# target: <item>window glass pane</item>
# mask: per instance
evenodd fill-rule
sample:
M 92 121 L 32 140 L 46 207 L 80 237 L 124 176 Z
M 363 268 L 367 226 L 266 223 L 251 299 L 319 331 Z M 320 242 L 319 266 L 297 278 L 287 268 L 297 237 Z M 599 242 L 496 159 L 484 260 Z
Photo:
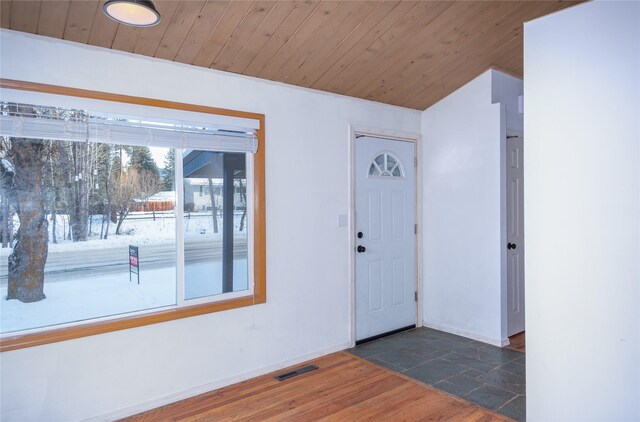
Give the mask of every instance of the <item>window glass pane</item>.
M 184 196 L 185 291 L 185 299 L 191 299 L 248 289 L 248 260 L 247 235 L 248 231 L 246 161 L 246 154 L 195 150 L 185 150 L 183 154 Z M 195 192 L 203 192 L 201 196 Z
M 375 158 L 375 162 L 377 163 L 380 168 L 380 169 L 384 170 L 385 166 L 384 161 L 384 154 L 382 154 Z
M 387 170 L 391 172 L 396 164 L 396 161 L 394 157 L 390 155 L 387 155 Z
M 3 333 L 36 328 L 156 308 L 176 304 L 175 231 L 174 153 L 172 149 L 99 143 L 40 140 L 2 137 L 0 147 L 0 285 L 2 290 L 1 323 Z
M 372 163 L 369 170 L 369 175 L 377 175 L 378 172 L 377 169 L 373 163 Z

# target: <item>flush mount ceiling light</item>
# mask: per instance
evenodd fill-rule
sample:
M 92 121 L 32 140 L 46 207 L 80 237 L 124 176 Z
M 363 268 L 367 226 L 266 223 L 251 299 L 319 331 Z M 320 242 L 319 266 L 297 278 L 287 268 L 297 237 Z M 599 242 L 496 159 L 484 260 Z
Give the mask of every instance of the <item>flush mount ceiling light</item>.
M 103 6 L 103 12 L 110 18 L 116 21 L 130 26 L 141 27 L 148 27 L 156 25 L 160 22 L 160 15 L 151 0 L 107 0 Z

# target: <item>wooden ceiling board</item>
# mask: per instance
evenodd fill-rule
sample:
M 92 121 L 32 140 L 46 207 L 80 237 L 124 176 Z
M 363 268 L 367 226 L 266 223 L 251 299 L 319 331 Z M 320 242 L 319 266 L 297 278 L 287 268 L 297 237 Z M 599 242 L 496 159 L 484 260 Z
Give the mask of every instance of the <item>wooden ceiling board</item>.
M 185 41 L 198 16 L 204 7 L 206 1 L 184 0 L 180 3 L 172 17 L 169 27 L 166 31 L 155 53 L 155 57 L 170 60 L 174 60 L 180 48 Z
M 200 13 L 197 17 L 189 33 L 180 48 L 174 60 L 182 63 L 193 64 L 198 53 L 205 43 L 222 18 L 229 4 L 229 1 L 220 1 L 216 2 L 207 2 Z
M 368 98 L 387 98 L 388 102 L 401 89 L 406 89 L 411 85 L 404 82 L 409 81 L 415 81 L 429 75 L 431 69 L 437 67 L 438 63 L 454 51 L 462 47 L 472 39 L 479 32 L 484 31 L 493 25 L 497 16 L 501 18 L 518 9 L 518 5 L 514 2 L 489 2 L 484 4 L 482 8 L 472 15 L 460 14 L 454 30 L 448 31 L 444 28 L 434 28 L 434 32 L 424 37 L 415 37 L 419 39 L 430 39 L 431 44 L 425 50 L 426 52 L 412 59 L 408 62 L 402 62 L 398 57 L 391 66 L 385 70 L 389 83 L 369 86 L 369 94 L 362 94 Z M 409 48 L 417 50 L 419 46 L 412 44 Z M 473 25 L 468 24 L 473 19 Z
M 138 28 L 125 25 L 119 23 L 111 48 L 113 49 L 128 52 L 133 52 L 139 36 L 142 31 L 144 31 L 144 28 Z
M 403 1 L 388 12 L 386 16 L 370 28 L 363 37 L 351 43 L 344 43 L 331 54 L 334 60 L 328 59 L 326 65 L 316 70 L 315 73 L 307 76 L 307 81 L 303 86 L 319 89 L 318 86 L 324 86 L 334 79 L 361 54 L 361 52 L 380 38 L 382 34 L 412 10 L 418 6 L 416 2 L 412 1 Z M 391 2 L 383 2 L 386 4 Z
M 258 54 L 284 21 L 291 13 L 297 5 L 298 1 L 277 1 L 269 13 L 256 29 L 250 37 L 229 63 L 220 64 L 219 69 L 237 73 L 242 73 L 249 64 Z
M 417 102 L 425 102 L 424 98 L 419 97 L 426 92 L 433 93 L 444 80 L 446 85 L 452 86 L 460 75 L 467 81 L 459 85 L 460 87 L 480 74 L 473 75 L 469 72 L 445 72 L 441 63 L 450 63 L 450 66 L 465 66 L 460 60 L 471 60 L 472 56 L 477 57 L 477 52 L 482 51 L 482 56 L 488 57 L 488 51 L 497 49 L 513 38 L 513 34 L 495 39 L 485 36 L 477 36 L 468 40 L 462 48 L 455 49 L 447 55 L 439 57 L 437 61 L 432 62 L 428 71 L 420 71 L 419 67 L 412 70 L 411 73 L 398 75 L 407 78 L 407 86 L 394 85 L 389 87 L 387 91 L 378 94 L 382 97 L 388 98 L 389 103 L 396 102 L 398 98 L 409 101 L 415 98 Z M 467 63 L 475 68 L 489 69 L 491 65 L 487 64 L 492 60 L 486 59 L 486 65 L 473 61 Z M 505 16 L 511 16 L 515 13 L 519 13 L 518 9 Z M 425 66 L 428 62 L 422 61 L 419 66 Z M 409 84 L 413 89 L 408 89 Z
M 350 27 L 347 28 L 348 32 L 337 44 L 329 43 L 323 46 L 322 53 L 319 52 L 307 60 L 294 71 L 287 79 L 287 83 L 303 86 L 309 86 L 322 75 L 322 70 L 331 66 L 350 50 L 356 44 L 366 36 L 376 24 L 385 18 L 395 8 L 400 4 L 400 1 L 390 0 L 383 2 L 377 3 L 375 8 L 365 17 Z
M 499 59 L 502 47 L 508 43 L 518 43 L 520 47 L 520 57 L 522 53 L 522 39 L 517 37 L 523 33 L 523 25 L 519 23 L 525 15 L 530 17 L 531 11 L 530 7 L 537 7 L 533 4 L 524 6 L 507 15 L 505 19 L 493 25 L 501 27 L 500 31 L 487 31 L 473 38 L 462 48 L 453 52 L 438 62 L 438 67 L 427 73 L 425 77 L 407 81 L 415 90 L 410 92 L 405 88 L 396 93 L 395 102 L 403 101 L 428 104 L 427 107 L 433 104 L 448 94 L 442 96 L 442 92 L 446 92 L 452 86 L 460 87 L 480 74 L 473 75 L 469 72 L 458 72 L 452 73 L 446 69 L 488 69 L 493 65 L 499 68 L 495 63 L 501 63 Z M 417 98 L 419 92 L 427 92 L 431 94 L 433 99 L 427 102 L 423 99 Z M 547 10 L 551 9 L 553 3 L 548 2 Z M 521 73 L 513 76 L 522 77 Z M 540 10 L 539 5 L 536 10 Z
M 14 1 L 11 8 L 11 28 L 20 31 L 31 33 L 36 33 L 38 25 L 38 21 L 40 12 L 40 1 L 32 1 Z
M 64 34 L 68 12 L 69 12 L 70 2 L 69 0 L 52 0 L 50 1 L 42 1 L 40 8 L 40 14 L 49 18 L 45 19 L 39 19 L 38 23 L 37 34 L 57 38 L 62 38 Z
M 237 26 L 244 18 L 254 3 L 247 1 L 231 1 L 228 5 L 222 17 L 196 56 L 192 64 L 205 67 L 209 67 L 215 58 L 224 47 L 234 32 Z
M 173 0 L 171 1 L 166 1 L 158 2 L 157 6 L 158 10 L 161 15 L 161 19 L 158 25 L 144 29 L 140 34 L 136 42 L 133 53 L 149 56 L 155 56 L 160 44 L 172 22 L 177 9 L 181 2 L 177 0 Z
M 255 57 L 249 63 L 242 73 L 253 76 L 257 76 L 261 71 L 267 61 L 280 50 L 285 43 L 289 40 L 300 26 L 304 24 L 310 15 L 319 7 L 320 3 L 318 0 L 305 0 L 299 2 L 284 21 L 280 24 L 276 30 Z
M 305 43 L 301 49 L 280 69 L 275 78 L 283 81 L 287 83 L 292 83 L 292 79 L 296 78 L 296 73 L 308 62 L 314 67 L 322 64 L 323 59 L 338 45 L 363 21 L 381 4 L 374 2 L 364 2 L 353 8 L 342 8 L 343 13 L 339 16 L 336 15 L 328 27 L 318 28 L 310 38 L 310 42 Z
M 457 73 L 452 75 L 441 78 L 431 83 L 418 86 L 417 89 L 423 92 L 428 92 L 433 93 L 433 98 L 437 98 L 437 95 L 441 95 L 442 92 L 446 92 L 450 86 L 463 86 L 477 76 L 473 76 L 467 73 Z M 468 60 L 460 62 L 464 65 L 466 63 L 475 66 L 486 66 L 487 69 L 491 68 L 492 58 L 497 56 L 502 51 L 505 44 L 497 48 L 498 49 L 484 57 L 478 58 L 477 56 L 475 60 Z M 404 101 L 418 103 L 424 102 L 424 98 L 420 98 L 414 94 L 407 97 Z M 518 38 L 512 38 L 506 45 L 509 47 L 518 45 Z M 501 66 L 493 66 L 499 68 Z
M 0 27 L 88 44 L 210 68 L 218 69 L 416 109 L 426 109 L 491 67 L 521 78 L 523 69 L 523 23 L 582 2 L 582 0 L 432 1 L 408 0 L 260 0 L 250 1 L 186 0 L 154 0 L 162 18 L 160 24 L 149 28 L 135 28 L 113 22 L 102 13 L 103 0 L 0 0 Z
M 90 35 L 92 26 L 98 5 L 98 0 L 88 0 L 83 2 L 77 1 L 71 2 L 66 19 L 66 23 L 64 31 L 64 39 L 81 43 L 87 43 Z M 47 20 L 50 17 L 46 16 Z
M 214 59 L 210 67 L 222 70 L 227 70 L 237 55 L 252 36 L 268 16 L 275 5 L 276 1 L 259 1 L 254 3 L 222 49 Z
M 343 11 L 345 6 L 340 2 L 330 1 L 324 1 L 312 12 L 304 23 L 267 62 L 257 76 L 263 78 L 277 80 L 273 77 L 279 70 L 292 56 L 297 55 L 304 44 L 315 31 L 320 27 L 331 24 Z
M 4 1 L 0 2 L 0 27 L 5 28 L 11 28 L 11 17 L 12 5 L 12 1 L 8 0 L 9 1 Z
M 90 32 L 88 44 L 106 48 L 111 48 L 113 44 L 119 25 L 118 23 L 104 16 L 102 9 L 106 0 L 100 0 L 93 19 L 93 24 Z
M 523 61 L 523 53 L 522 49 L 523 41 L 523 35 L 520 35 L 517 39 L 516 45 L 508 51 L 501 51 L 502 54 L 509 54 L 510 60 L 504 60 L 500 63 L 498 59 L 494 60 L 495 64 L 492 66 L 498 70 L 503 71 L 512 75 L 522 75 L 524 62 Z
M 366 78 L 369 73 L 374 71 L 383 62 L 385 57 L 403 46 L 415 33 L 420 26 L 423 19 L 430 19 L 438 15 L 451 6 L 451 2 L 418 2 L 416 6 L 412 9 L 392 26 L 382 33 L 380 37 L 370 45 L 365 47 L 353 61 L 324 85 L 315 84 L 314 88 L 334 92 L 347 94 L 348 90 L 359 83 L 362 78 Z
M 365 18 L 377 5 L 375 2 L 347 1 L 339 4 L 325 24 L 321 24 L 295 52 L 280 68 L 271 78 L 289 83 L 288 78 L 293 73 L 308 60 L 314 57 L 320 57 L 324 54 L 328 53 L 332 46 L 336 45 L 349 33 L 351 29 Z
M 431 51 L 421 46 L 430 47 L 437 43 L 437 40 L 446 34 L 452 37 L 467 19 L 473 16 L 482 15 L 483 9 L 494 9 L 481 2 L 475 2 L 471 4 L 456 3 L 451 4 L 440 13 L 431 15 L 427 21 L 421 22 L 420 26 L 412 29 L 409 34 L 408 38 L 404 39 L 401 47 L 394 49 L 388 49 L 387 53 L 378 57 L 379 64 L 364 77 L 359 79 L 357 83 L 347 90 L 347 95 L 350 95 L 367 98 L 374 90 L 383 88 L 394 79 L 390 77 L 409 60 L 415 60 L 422 51 Z

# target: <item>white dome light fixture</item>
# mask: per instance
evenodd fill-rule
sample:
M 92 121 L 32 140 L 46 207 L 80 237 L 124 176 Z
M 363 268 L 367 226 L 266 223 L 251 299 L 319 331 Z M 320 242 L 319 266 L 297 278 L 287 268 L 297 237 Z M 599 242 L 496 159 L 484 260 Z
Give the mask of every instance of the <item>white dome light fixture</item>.
M 103 11 L 106 16 L 120 23 L 131 26 L 138 27 L 150 27 L 156 25 L 160 22 L 160 14 L 156 9 L 152 1 L 148 0 L 107 0 L 103 6 Z

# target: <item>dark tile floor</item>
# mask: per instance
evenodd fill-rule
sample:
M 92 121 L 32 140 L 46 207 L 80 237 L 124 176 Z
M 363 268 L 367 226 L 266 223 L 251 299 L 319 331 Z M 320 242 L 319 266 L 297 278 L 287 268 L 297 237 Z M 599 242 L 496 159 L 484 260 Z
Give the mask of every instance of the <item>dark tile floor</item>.
M 392 370 L 396 371 L 453 395 L 457 396 L 503 415 L 523 422 L 526 418 L 525 377 L 525 353 L 504 349 L 462 337 L 427 328 L 417 328 L 360 345 L 350 350 L 354 354 Z

